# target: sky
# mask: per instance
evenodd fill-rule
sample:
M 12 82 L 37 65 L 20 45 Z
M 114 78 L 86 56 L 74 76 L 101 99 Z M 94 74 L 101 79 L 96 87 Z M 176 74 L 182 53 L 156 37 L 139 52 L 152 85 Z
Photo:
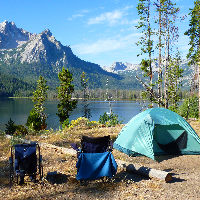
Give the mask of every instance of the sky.
M 9 22 L 14 22 L 18 28 L 21 28 L 29 32 L 38 34 L 46 29 L 50 30 L 54 37 L 64 45 L 70 46 L 74 54 L 81 59 L 90 62 L 98 64 L 102 67 L 104 66 L 109 67 L 115 62 L 126 62 L 134 64 L 139 64 L 143 58 L 147 58 L 147 55 L 136 57 L 141 51 L 141 47 L 135 44 L 142 35 L 141 30 L 134 27 L 138 24 L 139 18 L 136 7 L 139 1 L 137 0 L 8 0 L 6 1 L 1 1 L 0 12 L 0 23 L 6 20 Z M 189 49 L 189 38 L 183 34 L 189 27 L 189 22 L 190 16 L 188 16 L 189 8 L 194 8 L 194 1 L 182 0 L 172 0 L 180 9 L 179 16 L 187 15 L 186 20 L 176 23 L 179 28 L 179 39 L 177 45 L 184 60 Z M 158 56 L 155 51 L 154 57 Z

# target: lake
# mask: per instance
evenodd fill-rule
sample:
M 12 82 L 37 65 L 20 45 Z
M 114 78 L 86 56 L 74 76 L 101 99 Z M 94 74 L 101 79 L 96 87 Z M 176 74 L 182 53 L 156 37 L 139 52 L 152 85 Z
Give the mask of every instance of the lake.
M 30 112 L 34 105 L 31 99 L 25 98 L 0 98 L 0 130 L 5 130 L 5 126 L 10 118 L 18 125 L 25 125 Z M 147 102 L 137 101 L 113 101 L 111 103 L 113 112 L 118 115 L 120 120 L 124 119 L 123 124 L 125 124 L 133 117 L 142 111 L 148 104 Z M 55 130 L 59 128 L 59 119 L 56 114 L 58 110 L 57 109 L 57 105 L 60 101 L 57 99 L 47 99 L 45 102 L 45 107 L 48 109 L 44 111 L 48 116 L 47 121 L 47 125 L 48 125 L 47 129 L 53 128 Z M 104 112 L 109 112 L 109 103 L 106 101 L 87 101 L 89 105 L 88 108 L 90 109 L 92 117 L 89 119 L 92 121 L 98 121 L 101 114 L 102 116 Z M 82 100 L 79 100 L 77 107 L 70 115 L 70 121 L 76 119 L 84 114 L 83 109 L 84 111 Z

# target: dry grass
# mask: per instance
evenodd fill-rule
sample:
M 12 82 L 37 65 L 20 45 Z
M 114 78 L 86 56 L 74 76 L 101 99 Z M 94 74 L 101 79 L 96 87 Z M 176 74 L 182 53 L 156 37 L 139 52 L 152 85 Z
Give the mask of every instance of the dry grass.
M 68 129 L 68 128 L 64 130 L 55 132 L 44 131 L 44 133 L 38 136 L 26 136 L 26 139 L 32 140 L 40 142 L 43 142 L 51 144 L 58 146 L 66 147 L 67 148 L 71 148 L 70 143 L 76 143 L 79 147 L 80 145 L 80 141 L 83 135 L 86 135 L 92 137 L 99 137 L 109 135 L 111 136 L 111 140 L 115 140 L 118 134 L 124 125 L 117 125 L 113 127 L 104 127 L 98 126 L 94 127 L 80 126 L 75 127 L 71 129 Z
M 187 155 L 174 157 L 172 156 L 161 156 L 157 162 L 145 157 L 136 157 L 130 158 L 126 155 L 114 150 L 113 151 L 114 158 L 121 159 L 153 168 L 168 171 L 173 174 L 173 179 L 169 184 L 162 181 L 150 179 L 123 171 L 122 169 L 118 169 L 116 176 L 110 182 L 104 183 L 100 180 L 92 181 L 88 182 L 86 186 L 80 186 L 80 183 L 76 179 L 76 164 L 77 160 L 76 156 L 64 154 L 59 149 L 47 147 L 42 147 L 41 152 L 43 156 L 44 170 L 44 177 L 46 177 L 47 173 L 55 171 L 59 172 L 58 178 L 54 183 L 44 180 L 44 186 L 40 180 L 35 184 L 31 182 L 25 182 L 25 184 L 21 186 L 14 183 L 11 190 L 9 188 L 9 178 L 8 158 L 10 155 L 10 141 L 1 136 L 0 151 L 0 199 L 174 199 L 200 199 L 200 194 L 199 190 L 200 184 L 200 173 L 199 169 L 200 155 Z M 26 139 L 67 147 L 70 148 L 70 143 L 73 142 L 80 144 L 81 135 L 95 136 L 111 135 L 111 138 L 116 138 L 123 125 L 107 128 L 103 127 L 95 127 L 88 129 L 81 127 L 77 127 L 71 130 L 59 131 L 55 133 L 47 132 L 39 136 L 30 136 Z M 198 134 L 200 133 L 200 127 L 199 122 L 193 122 L 192 120 L 191 124 Z

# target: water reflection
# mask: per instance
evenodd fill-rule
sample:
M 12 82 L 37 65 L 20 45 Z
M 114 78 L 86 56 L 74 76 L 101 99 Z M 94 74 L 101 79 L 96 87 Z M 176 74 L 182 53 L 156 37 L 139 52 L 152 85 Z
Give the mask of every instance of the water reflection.
M 0 98 L 0 130 L 5 130 L 5 125 L 10 118 L 17 124 L 25 125 L 28 116 L 34 105 L 31 99 L 21 98 L 23 99 L 11 98 Z M 120 117 L 120 120 L 124 119 L 123 123 L 125 124 L 133 117 L 143 110 L 149 103 L 138 101 L 113 101 L 111 103 L 112 107 L 112 111 Z M 48 128 L 59 129 L 59 119 L 57 115 L 56 116 L 57 110 L 57 105 L 60 100 L 54 99 L 48 99 L 45 103 L 45 107 L 47 108 L 46 112 L 48 116 L 47 120 Z M 109 103 L 105 101 L 88 101 L 89 106 L 88 107 L 90 110 L 92 115 L 91 120 L 98 121 L 100 116 L 105 112 L 109 112 Z M 82 101 L 80 100 L 78 103 L 77 108 L 72 112 L 70 117 L 70 121 L 82 116 L 84 112 Z

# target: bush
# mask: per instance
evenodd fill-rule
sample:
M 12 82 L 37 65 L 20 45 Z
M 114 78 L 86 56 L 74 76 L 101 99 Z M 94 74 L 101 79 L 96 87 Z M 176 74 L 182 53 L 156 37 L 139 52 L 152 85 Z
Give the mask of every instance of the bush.
M 65 129 L 65 128 L 70 126 L 70 123 L 68 117 L 62 124 L 62 128 Z
M 118 115 L 113 113 L 113 112 L 109 115 L 105 112 L 101 117 L 101 114 L 98 122 L 101 124 L 103 124 L 107 126 L 113 126 L 118 124 L 122 124 L 123 122 L 123 120 L 119 121 L 118 116 Z
M 73 128 L 79 126 L 84 126 L 88 124 L 89 121 L 90 120 L 84 117 L 80 117 L 75 120 L 72 120 L 69 128 Z
M 30 111 L 30 113 L 27 120 L 26 127 L 27 125 L 29 129 L 36 131 L 38 131 L 46 129 L 47 125 L 44 119 L 43 121 L 42 118 L 41 118 L 39 113 L 36 112 L 34 108 Z
M 179 107 L 178 112 L 178 114 L 182 116 L 182 117 L 189 118 L 199 118 L 199 105 L 198 98 L 197 96 L 193 96 L 189 98 L 184 100 L 183 104 Z
M 76 127 L 78 127 L 91 128 L 99 126 L 99 123 L 95 121 L 89 121 L 89 119 L 84 117 L 80 117 L 75 120 L 72 120 L 70 125 L 69 127 L 70 129 Z
M 26 128 L 22 125 L 15 125 L 11 118 L 10 119 L 8 122 L 9 123 L 4 125 L 6 125 L 6 131 L 5 129 L 6 134 L 13 135 L 26 135 L 28 132 Z
M 13 135 L 16 129 L 15 124 L 14 126 L 14 121 L 10 118 L 8 122 L 8 124 L 5 124 L 6 128 L 5 133 L 11 135 Z
M 15 131 L 14 135 L 18 136 L 21 135 L 27 135 L 28 134 L 28 130 L 22 125 L 15 125 L 16 130 Z

